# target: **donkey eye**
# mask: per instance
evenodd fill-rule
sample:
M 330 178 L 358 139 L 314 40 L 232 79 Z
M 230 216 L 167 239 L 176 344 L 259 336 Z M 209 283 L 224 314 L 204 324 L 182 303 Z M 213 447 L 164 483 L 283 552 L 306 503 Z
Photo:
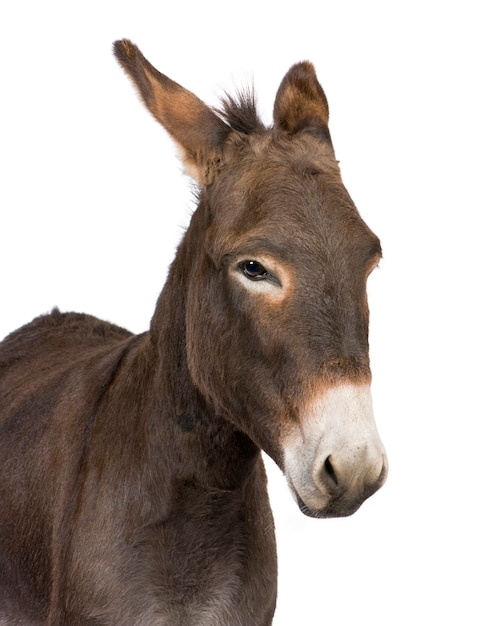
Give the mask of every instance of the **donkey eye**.
M 262 264 L 255 260 L 247 260 L 240 263 L 240 268 L 243 272 L 245 276 L 252 280 L 262 280 L 270 278 L 270 274 Z

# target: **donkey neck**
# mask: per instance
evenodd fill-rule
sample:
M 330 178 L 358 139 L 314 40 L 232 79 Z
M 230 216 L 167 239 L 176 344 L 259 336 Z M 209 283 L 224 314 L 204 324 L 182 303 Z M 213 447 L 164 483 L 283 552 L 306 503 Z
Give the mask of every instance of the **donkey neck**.
M 191 473 L 194 481 L 210 488 L 235 489 L 242 486 L 249 478 L 260 455 L 260 450 L 249 438 L 222 415 L 217 414 L 214 408 L 209 406 L 193 382 L 189 371 L 186 348 L 186 295 L 188 287 L 188 277 L 194 262 L 191 250 L 198 252 L 198 238 L 201 221 L 199 213 L 195 213 L 190 226 L 179 248 L 175 259 L 171 266 L 166 283 L 159 297 L 151 324 L 150 332 L 151 344 L 159 363 L 157 384 L 162 391 L 161 410 L 164 424 L 176 446 L 186 452 L 184 469 L 187 474 Z

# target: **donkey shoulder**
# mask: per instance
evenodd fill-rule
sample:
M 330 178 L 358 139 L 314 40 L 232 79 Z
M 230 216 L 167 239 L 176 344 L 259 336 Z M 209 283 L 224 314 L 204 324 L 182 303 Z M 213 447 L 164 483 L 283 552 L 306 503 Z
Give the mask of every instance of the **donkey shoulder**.
M 29 323 L 16 330 L 6 337 L 0 346 L 7 347 L 14 342 L 18 345 L 40 342 L 55 336 L 62 336 L 69 337 L 74 341 L 90 343 L 101 340 L 122 340 L 130 337 L 133 334 L 125 329 L 87 314 L 72 312 L 62 313 L 55 307 L 51 313 L 39 316 Z
M 91 394 L 102 394 L 135 336 L 126 330 L 88 315 L 76 313 L 61 313 L 55 308 L 50 314 L 37 317 L 33 321 L 10 334 L 0 344 L 0 424 L 17 414 L 20 406 L 23 419 L 33 420 L 38 413 L 38 405 L 45 401 L 46 396 L 50 397 L 54 405 L 63 393 L 71 393 L 71 386 L 83 381 L 90 385 Z M 28 398 L 35 399 L 36 411 L 31 410 L 32 401 Z

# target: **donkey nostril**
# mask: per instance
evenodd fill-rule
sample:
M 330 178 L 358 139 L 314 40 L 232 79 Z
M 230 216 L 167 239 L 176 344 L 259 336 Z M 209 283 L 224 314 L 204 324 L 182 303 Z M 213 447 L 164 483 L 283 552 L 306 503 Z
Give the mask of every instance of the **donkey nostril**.
M 337 476 L 330 459 L 330 456 L 328 456 L 325 461 L 323 467 L 323 473 L 327 484 L 333 486 L 338 487 L 338 480 Z

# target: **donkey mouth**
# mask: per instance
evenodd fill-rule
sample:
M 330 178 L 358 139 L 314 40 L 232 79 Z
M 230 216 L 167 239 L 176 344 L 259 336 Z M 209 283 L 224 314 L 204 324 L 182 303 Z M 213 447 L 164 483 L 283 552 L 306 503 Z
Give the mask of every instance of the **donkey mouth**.
M 288 485 L 302 513 L 310 517 L 317 518 L 324 518 L 347 517 L 355 513 L 365 501 L 377 491 L 385 481 L 388 472 L 385 464 L 377 481 L 365 485 L 358 493 L 340 489 L 337 493 L 325 494 L 325 502 L 318 502 L 322 506 L 315 507 L 307 505 L 292 482 L 288 477 Z
M 357 511 L 360 507 L 364 500 L 364 499 L 358 502 L 347 503 L 342 496 L 332 499 L 329 504 L 321 509 L 314 509 L 307 506 L 300 496 L 295 492 L 295 497 L 299 508 L 302 513 L 307 516 L 320 519 L 343 517 L 348 517 Z

